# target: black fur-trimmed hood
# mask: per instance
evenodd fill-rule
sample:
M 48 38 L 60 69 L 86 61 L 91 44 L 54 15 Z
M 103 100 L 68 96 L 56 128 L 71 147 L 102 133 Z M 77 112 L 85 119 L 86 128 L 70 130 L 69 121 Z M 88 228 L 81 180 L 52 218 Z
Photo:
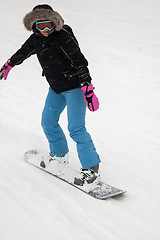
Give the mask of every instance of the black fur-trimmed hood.
M 23 20 L 24 25 L 25 27 L 28 31 L 32 31 L 33 30 L 32 28 L 35 22 L 36 23 L 38 21 L 45 20 L 49 20 L 53 22 L 55 26 L 55 30 L 58 31 L 60 31 L 62 29 L 64 22 L 64 21 L 58 12 L 54 11 L 55 10 L 45 9 L 35 9 L 37 10 L 33 10 L 27 14 L 26 15 Z

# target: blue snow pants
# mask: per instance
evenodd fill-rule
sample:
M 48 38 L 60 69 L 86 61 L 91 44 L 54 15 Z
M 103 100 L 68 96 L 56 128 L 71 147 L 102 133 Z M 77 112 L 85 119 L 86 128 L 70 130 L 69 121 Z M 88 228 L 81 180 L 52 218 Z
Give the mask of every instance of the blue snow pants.
M 50 156 L 62 156 L 68 153 L 69 149 L 68 148 L 67 141 L 63 131 L 58 122 L 59 122 L 60 115 L 67 105 L 68 129 L 71 137 L 77 144 L 77 150 L 80 161 L 83 169 L 90 168 L 100 163 L 100 159 L 97 153 L 94 145 L 90 135 L 86 130 L 85 125 L 85 121 L 86 107 L 83 94 L 80 88 L 75 89 L 66 91 L 58 94 L 54 92 L 50 87 L 49 90 L 42 115 L 42 127 L 47 138 L 49 143 L 50 151 Z

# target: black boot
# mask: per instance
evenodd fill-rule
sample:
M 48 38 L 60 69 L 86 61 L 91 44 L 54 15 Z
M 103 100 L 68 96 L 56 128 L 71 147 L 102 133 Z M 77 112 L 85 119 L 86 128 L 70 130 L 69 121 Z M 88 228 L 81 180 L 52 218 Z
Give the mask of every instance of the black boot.
M 82 169 L 82 170 L 79 176 L 74 178 L 74 183 L 75 185 L 84 186 L 82 185 L 86 182 L 89 184 L 94 182 L 98 176 L 99 164 L 97 165 L 92 167 L 88 169 Z

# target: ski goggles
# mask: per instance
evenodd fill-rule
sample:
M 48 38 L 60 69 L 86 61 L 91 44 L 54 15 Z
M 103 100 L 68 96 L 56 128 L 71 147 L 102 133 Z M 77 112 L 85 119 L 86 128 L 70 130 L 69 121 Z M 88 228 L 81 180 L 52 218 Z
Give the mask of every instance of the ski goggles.
M 36 27 L 39 31 L 50 30 L 54 29 L 55 26 L 54 26 L 52 21 L 38 21 L 40 22 L 36 22 Z

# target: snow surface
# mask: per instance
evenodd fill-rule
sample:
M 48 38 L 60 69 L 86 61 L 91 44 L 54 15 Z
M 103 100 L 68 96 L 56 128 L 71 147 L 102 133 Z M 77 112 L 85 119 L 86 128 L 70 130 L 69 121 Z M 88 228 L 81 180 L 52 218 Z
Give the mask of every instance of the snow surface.
M 48 89 L 48 84 L 41 76 L 41 69 L 35 56 L 33 56 L 20 65 L 15 67 L 10 73 L 7 81 L 0 81 L 0 210 L 0 237 L 4 240 L 14 239 L 19 240 L 49 240 L 53 239 L 62 240 L 79 240 L 83 239 L 92 240 L 158 240 L 160 233 L 160 173 L 160 87 L 160 0 L 102 0 L 98 1 L 88 0 L 77 1 L 73 0 L 47 1 L 55 10 L 61 13 L 67 24 L 71 25 L 80 44 L 82 51 L 88 59 L 90 68 L 97 94 L 100 100 L 100 109 L 94 113 L 87 111 L 87 128 L 92 136 L 98 152 L 102 160 L 101 169 L 101 177 L 106 183 L 128 190 L 123 196 L 102 201 L 97 200 L 81 192 L 69 185 L 26 164 L 23 160 L 23 153 L 30 149 L 40 149 L 47 154 L 49 150 L 47 142 L 40 125 L 41 119 L 41 114 Z M 1 54 L 0 66 L 17 50 L 30 34 L 23 28 L 22 21 L 24 15 L 32 9 L 35 5 L 43 2 L 35 0 L 16 0 L 12 1 L 2 1 L 0 11 L 1 29 L 0 50 Z M 67 136 L 70 148 L 70 164 L 78 169 L 80 165 L 77 157 L 75 144 L 68 136 L 66 114 L 64 110 L 60 121 Z

